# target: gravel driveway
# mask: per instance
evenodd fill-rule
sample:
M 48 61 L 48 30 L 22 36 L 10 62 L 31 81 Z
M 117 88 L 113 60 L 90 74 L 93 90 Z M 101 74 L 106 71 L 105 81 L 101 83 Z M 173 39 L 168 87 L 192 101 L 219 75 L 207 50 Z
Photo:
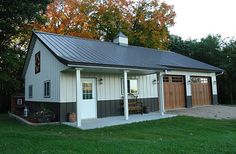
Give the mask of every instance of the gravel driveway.
M 213 119 L 236 119 L 236 106 L 232 106 L 216 105 L 211 105 L 209 106 L 205 106 L 197 107 L 182 109 L 167 111 L 167 113 L 172 114 L 180 115 L 184 115 L 198 117 Z

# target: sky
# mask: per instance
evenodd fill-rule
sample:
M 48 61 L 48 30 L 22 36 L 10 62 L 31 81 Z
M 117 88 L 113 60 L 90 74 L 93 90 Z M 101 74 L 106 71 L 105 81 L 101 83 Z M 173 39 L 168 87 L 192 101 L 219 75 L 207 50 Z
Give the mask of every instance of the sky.
M 175 19 L 175 25 L 169 29 L 171 34 L 174 34 L 180 36 L 184 39 L 199 39 L 205 37 L 209 34 L 220 34 L 223 38 L 232 37 L 236 37 L 236 0 L 163 0 L 168 4 L 174 5 L 174 9 L 177 15 Z

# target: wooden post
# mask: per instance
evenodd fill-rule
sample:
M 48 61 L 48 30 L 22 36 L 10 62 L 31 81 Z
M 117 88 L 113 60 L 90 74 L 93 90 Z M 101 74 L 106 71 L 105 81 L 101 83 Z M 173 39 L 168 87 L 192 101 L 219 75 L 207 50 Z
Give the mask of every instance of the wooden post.
M 129 115 L 128 102 L 128 95 L 127 80 L 127 72 L 129 71 L 125 70 L 124 73 L 124 84 L 123 82 L 124 88 L 124 109 L 125 119 L 128 120 L 129 119 Z

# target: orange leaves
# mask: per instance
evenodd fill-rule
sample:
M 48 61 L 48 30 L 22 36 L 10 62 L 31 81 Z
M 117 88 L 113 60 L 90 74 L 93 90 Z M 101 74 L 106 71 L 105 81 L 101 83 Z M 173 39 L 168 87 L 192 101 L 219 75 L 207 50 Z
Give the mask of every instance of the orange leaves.
M 174 25 L 175 13 L 172 6 L 158 0 L 105 0 L 101 1 L 93 0 L 54 0 L 53 3 L 49 4 L 45 15 L 47 21 L 44 25 L 36 24 L 34 25 L 35 29 L 43 31 L 51 32 L 83 37 L 97 39 L 103 38 L 104 40 L 111 41 L 114 36 L 120 31 L 122 31 L 128 36 L 131 44 L 155 48 L 165 48 L 168 41 L 169 32 L 167 28 Z
M 40 31 L 43 31 L 57 33 L 70 35 L 77 36 L 92 38 L 97 38 L 96 34 L 97 33 L 90 30 L 90 24 L 88 23 L 91 19 L 90 20 L 89 14 L 93 9 L 93 4 L 97 1 L 95 0 L 89 0 L 85 1 L 75 0 L 63 0 L 65 1 L 58 0 L 54 0 L 53 3 L 49 4 L 47 8 L 46 14 L 47 22 L 43 25 L 39 25 L 35 24 L 34 28 Z

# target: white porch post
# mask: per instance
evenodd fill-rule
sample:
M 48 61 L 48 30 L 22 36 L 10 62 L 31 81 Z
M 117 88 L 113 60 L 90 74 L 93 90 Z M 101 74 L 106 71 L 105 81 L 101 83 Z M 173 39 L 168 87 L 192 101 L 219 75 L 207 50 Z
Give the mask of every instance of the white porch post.
M 159 85 L 158 89 L 159 95 L 159 111 L 161 115 L 164 115 L 165 110 L 164 107 L 164 93 L 163 78 L 164 74 L 160 73 L 158 74 L 159 78 Z
M 124 108 L 125 120 L 128 120 L 129 118 L 128 103 L 128 97 L 127 82 L 127 72 L 129 71 L 125 70 L 124 73 L 124 84 L 123 82 L 124 88 Z
M 81 113 L 80 108 L 81 110 L 80 104 L 82 101 L 81 85 L 81 69 L 77 68 L 76 69 L 76 118 L 77 116 L 76 120 L 77 118 L 76 126 L 79 127 L 81 126 Z

